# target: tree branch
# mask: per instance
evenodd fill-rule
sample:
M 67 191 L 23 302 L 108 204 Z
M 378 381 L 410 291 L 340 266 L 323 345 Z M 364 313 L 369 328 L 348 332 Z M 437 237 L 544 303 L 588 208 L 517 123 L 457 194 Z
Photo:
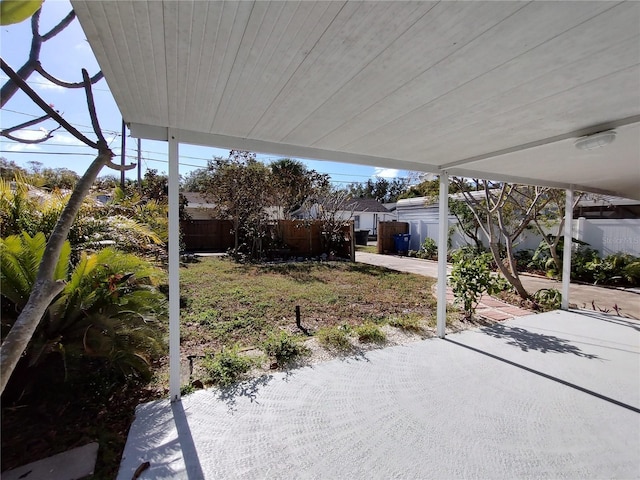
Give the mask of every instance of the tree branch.
M 52 117 L 46 114 L 44 116 L 31 120 L 10 128 L 2 130 L 1 135 L 9 133 L 36 125 Z
M 75 11 L 71 10 L 66 17 L 62 19 L 59 23 L 48 32 L 41 36 L 42 41 L 47 41 L 54 37 L 66 28 L 76 17 Z
M 44 69 L 39 61 L 35 64 L 35 71 L 39 73 L 44 78 L 59 86 L 72 89 L 77 88 L 85 88 L 85 82 L 65 82 L 50 74 Z M 94 84 L 101 80 L 104 76 L 102 71 L 99 71 L 92 77 L 89 80 L 91 84 Z
M 84 87 L 85 93 L 87 100 L 87 104 L 90 117 L 93 129 L 98 139 L 98 145 L 105 147 L 107 147 L 107 143 L 104 137 L 100 127 L 95 108 L 95 104 L 94 100 L 91 86 L 92 84 L 89 77 L 87 70 L 83 68 L 82 73 L 84 83 Z
M 4 137 L 19 143 L 26 144 L 37 144 L 45 142 L 53 137 L 52 133 L 58 130 L 62 126 L 58 126 L 57 128 L 46 133 L 44 137 L 37 139 L 24 139 L 11 135 L 5 131 L 1 131 L 0 135 Z
M 101 148 L 98 143 L 92 141 L 81 133 L 74 127 L 65 120 L 34 91 L 23 79 L 18 76 L 4 60 L 0 58 L 1 66 L 2 69 L 17 86 L 27 94 L 31 99 L 35 103 L 54 120 L 66 129 L 72 135 L 87 145 L 98 150 Z

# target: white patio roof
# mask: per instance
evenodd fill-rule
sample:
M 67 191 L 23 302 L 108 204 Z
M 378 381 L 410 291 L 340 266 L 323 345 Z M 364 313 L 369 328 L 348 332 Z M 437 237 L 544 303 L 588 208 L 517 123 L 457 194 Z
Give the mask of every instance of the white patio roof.
M 640 198 L 640 2 L 627 2 L 312 2 L 103 1 L 71 0 L 122 114 L 135 136 L 166 141 L 170 128 L 181 142 L 301 157 L 532 183 Z M 574 138 L 615 127 L 618 136 L 610 146 L 591 151 L 576 150 Z

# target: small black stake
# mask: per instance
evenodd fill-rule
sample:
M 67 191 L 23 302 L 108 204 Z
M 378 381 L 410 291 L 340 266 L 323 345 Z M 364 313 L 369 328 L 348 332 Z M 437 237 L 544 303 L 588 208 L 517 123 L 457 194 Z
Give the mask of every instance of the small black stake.
M 309 336 L 310 334 L 307 329 L 302 326 L 301 323 L 301 317 L 300 306 L 296 306 L 295 308 L 296 320 L 296 324 L 299 329 L 306 335 Z

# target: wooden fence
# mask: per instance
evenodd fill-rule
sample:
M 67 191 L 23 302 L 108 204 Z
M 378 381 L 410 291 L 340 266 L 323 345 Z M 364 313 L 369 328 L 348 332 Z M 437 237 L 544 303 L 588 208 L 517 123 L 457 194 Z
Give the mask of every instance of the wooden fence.
M 405 222 L 389 221 L 378 222 L 377 253 L 384 254 L 396 252 L 394 237 L 395 234 L 409 234 L 409 223 Z
M 264 241 L 265 254 L 271 257 L 300 257 L 319 256 L 324 253 L 329 254 L 330 247 L 327 243 L 323 234 L 322 222 L 318 221 L 286 220 L 280 220 L 271 226 L 269 238 Z M 232 222 L 228 220 L 213 220 L 195 220 L 181 221 L 181 232 L 186 250 L 193 251 L 225 251 L 234 246 L 234 236 L 232 232 Z M 355 245 L 354 226 L 352 221 L 341 228 L 340 233 L 341 240 L 339 246 L 333 246 L 336 256 L 355 260 Z
M 186 250 L 191 251 L 200 251 L 223 252 L 234 246 L 234 236 L 232 231 L 233 225 L 232 221 L 228 220 L 213 220 L 185 220 L 180 222 L 182 237 Z
M 323 235 L 323 223 L 319 221 L 289 220 L 279 220 L 273 227 L 274 229 L 272 237 L 279 240 L 284 246 L 284 252 L 291 256 L 318 256 L 324 253 L 328 254 L 331 247 L 327 245 L 326 239 L 326 235 Z M 333 245 L 334 252 L 337 256 L 350 259 L 355 260 L 355 239 L 353 222 L 351 221 L 340 229 L 340 246 Z

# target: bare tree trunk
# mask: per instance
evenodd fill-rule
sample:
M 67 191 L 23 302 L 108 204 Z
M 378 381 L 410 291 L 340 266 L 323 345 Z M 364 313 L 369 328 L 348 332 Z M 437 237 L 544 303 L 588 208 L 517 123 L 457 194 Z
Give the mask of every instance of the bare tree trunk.
M 78 212 L 93 183 L 103 166 L 110 162 L 112 154 L 108 149 L 101 151 L 78 182 L 53 231 L 48 240 L 38 271 L 32 291 L 27 302 L 0 348 L 0 393 L 3 392 L 9 379 L 52 300 L 63 290 L 65 284 L 61 281 L 55 281 L 53 275 L 65 241 Z
M 530 298 L 530 296 L 522 284 L 520 279 L 516 272 L 515 276 L 511 273 L 510 269 L 505 266 L 501 259 L 499 249 L 497 243 L 491 242 L 489 246 L 495 262 L 500 272 L 514 288 L 520 297 L 524 299 Z

